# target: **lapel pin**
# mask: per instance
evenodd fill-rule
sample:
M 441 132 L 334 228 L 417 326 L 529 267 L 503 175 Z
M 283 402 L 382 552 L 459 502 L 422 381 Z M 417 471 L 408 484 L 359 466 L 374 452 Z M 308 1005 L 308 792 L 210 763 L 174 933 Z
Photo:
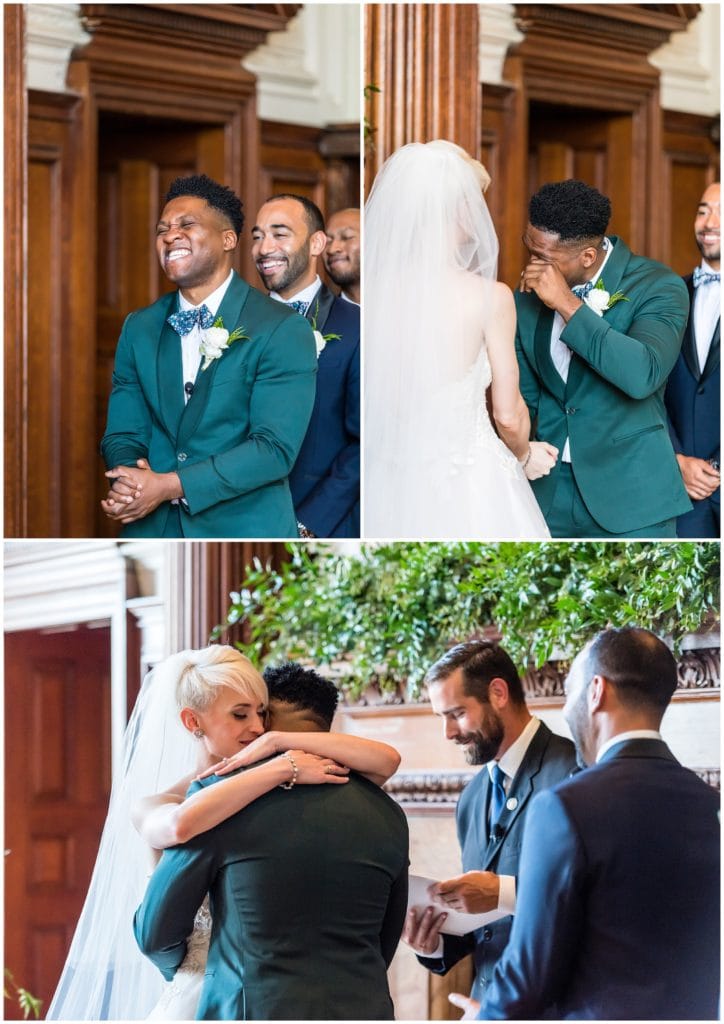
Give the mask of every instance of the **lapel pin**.
M 518 805 L 518 800 L 514 797 L 510 797 L 506 803 L 506 808 L 510 811 L 514 811 Z

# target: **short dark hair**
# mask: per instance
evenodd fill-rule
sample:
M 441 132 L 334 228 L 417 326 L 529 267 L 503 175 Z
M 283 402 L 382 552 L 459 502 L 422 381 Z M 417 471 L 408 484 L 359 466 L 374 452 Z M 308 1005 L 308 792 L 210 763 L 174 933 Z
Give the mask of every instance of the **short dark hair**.
M 241 234 L 244 222 L 241 200 L 232 189 L 217 182 L 204 174 L 176 178 L 171 184 L 165 198 L 165 203 L 182 196 L 194 196 L 204 199 L 208 205 L 223 214 L 232 226 L 237 235 Z
M 288 662 L 275 667 L 267 667 L 262 674 L 269 690 L 269 699 L 292 705 L 296 709 L 308 711 L 320 722 L 320 728 L 328 730 L 331 726 L 339 698 L 339 692 L 331 681 L 323 677 L 313 669 L 307 669 L 295 662 Z
M 532 196 L 529 205 L 529 218 L 531 225 L 539 230 L 558 235 L 562 242 L 583 242 L 602 237 L 606 232 L 611 216 L 611 201 L 596 189 L 577 179 L 568 179 L 560 182 L 545 184 Z
M 510 699 L 515 705 L 525 705 L 525 697 L 521 680 L 513 661 L 504 649 L 491 641 L 479 639 L 458 644 L 445 653 L 428 671 L 424 681 L 429 684 L 441 681 L 447 678 L 458 668 L 462 669 L 464 684 L 464 694 L 475 698 L 482 702 L 487 701 L 489 684 L 493 678 L 501 678 L 507 683 Z
M 265 202 L 271 202 L 284 199 L 294 200 L 298 202 L 302 205 L 307 222 L 310 234 L 319 231 L 325 232 L 325 223 L 324 218 L 318 206 L 306 196 L 288 193 L 283 193 L 272 196 Z
M 586 667 L 589 678 L 598 675 L 605 677 L 615 688 L 622 703 L 632 708 L 665 711 L 677 686 L 677 669 L 676 662 L 670 650 L 659 637 L 645 629 L 637 627 L 622 627 L 602 630 L 594 637 L 587 651 Z

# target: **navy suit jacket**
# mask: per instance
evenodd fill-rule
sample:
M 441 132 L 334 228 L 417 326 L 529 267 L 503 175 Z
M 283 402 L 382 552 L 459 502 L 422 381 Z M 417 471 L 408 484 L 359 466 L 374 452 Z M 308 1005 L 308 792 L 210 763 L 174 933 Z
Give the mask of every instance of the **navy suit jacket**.
M 323 284 L 306 313 L 308 321 L 316 321 L 316 328 L 324 334 L 338 334 L 341 338 L 329 341 L 319 356 L 316 395 L 311 420 L 297 460 L 290 474 L 289 481 L 297 519 L 318 537 L 360 537 L 360 307 L 337 297 Z
M 717 321 L 706 363 L 702 372 L 699 367 L 694 330 L 693 307 L 695 293 L 692 274 L 684 278 L 689 292 L 692 310 L 684 335 L 681 352 L 667 384 L 665 395 L 670 437 L 676 453 L 706 459 L 720 459 L 720 320 Z M 719 520 L 720 488 L 710 498 L 694 502 L 694 510 L 680 517 L 678 524 L 683 527 L 687 536 L 702 536 L 696 531 L 697 519 L 702 516 L 700 506 L 711 505 L 715 507 L 715 518 Z M 690 525 L 694 532 L 689 531 Z
M 523 844 L 517 906 L 510 940 L 480 1010 L 479 1019 L 712 1019 L 717 1017 L 720 929 L 718 793 L 680 765 L 662 740 L 632 739 L 612 747 L 596 765 L 538 796 L 531 806 Z
M 568 777 L 576 767 L 575 749 L 571 741 L 553 733 L 541 722 L 507 795 L 517 801 L 514 809 L 504 808 L 493 838 L 488 839 L 488 826 L 491 785 L 488 769 L 483 768 L 467 786 L 460 797 L 457 812 L 458 837 L 461 846 L 463 871 L 487 870 L 502 874 L 517 876 L 524 828 L 528 809 L 534 795 Z M 435 973 L 444 974 L 462 958 L 472 952 L 474 958 L 476 975 L 471 994 L 474 999 L 482 999 L 496 964 L 508 941 L 513 917 L 508 916 L 462 937 L 444 935 L 443 959 L 418 957 L 421 963 Z

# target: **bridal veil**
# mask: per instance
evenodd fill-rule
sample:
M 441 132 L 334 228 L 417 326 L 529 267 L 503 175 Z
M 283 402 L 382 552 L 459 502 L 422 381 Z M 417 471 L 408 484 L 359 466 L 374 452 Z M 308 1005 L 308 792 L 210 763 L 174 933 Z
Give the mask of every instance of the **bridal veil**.
M 364 532 L 367 537 L 413 536 L 420 504 L 428 501 L 432 489 L 446 487 L 446 481 L 431 479 L 443 465 L 466 461 L 466 452 L 474 441 L 463 418 L 458 416 L 459 390 L 482 354 L 490 292 L 497 275 L 498 241 L 482 192 L 490 179 L 482 166 L 455 144 L 441 140 L 424 144 L 414 143 L 402 147 L 385 162 L 374 183 L 365 210 L 364 242 L 365 396 Z
M 159 971 L 138 950 L 132 930 L 133 915 L 142 898 L 152 866 L 149 849 L 131 824 L 131 807 L 138 798 L 165 790 L 195 769 L 198 745 L 180 723 L 176 699 L 176 684 L 184 666 L 194 661 L 195 651 L 183 651 L 165 660 L 145 678 L 125 733 L 121 772 L 113 782 L 109 809 L 91 882 L 61 979 L 45 1019 L 68 1020 L 145 1019 L 158 1000 L 165 984 Z

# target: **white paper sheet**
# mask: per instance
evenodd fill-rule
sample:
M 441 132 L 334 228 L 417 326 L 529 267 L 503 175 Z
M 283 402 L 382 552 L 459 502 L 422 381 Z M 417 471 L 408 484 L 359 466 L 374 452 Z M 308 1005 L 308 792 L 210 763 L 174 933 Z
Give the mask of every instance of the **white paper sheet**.
M 432 906 L 437 915 L 444 910 L 448 915 L 443 925 L 442 932 L 447 934 L 462 935 L 507 916 L 506 912 L 497 910 L 478 914 L 470 914 L 452 909 L 445 910 L 441 905 L 432 902 L 428 895 L 428 886 L 437 884 L 435 879 L 410 874 L 409 881 L 408 910 L 415 909 L 420 915 L 428 906 Z

